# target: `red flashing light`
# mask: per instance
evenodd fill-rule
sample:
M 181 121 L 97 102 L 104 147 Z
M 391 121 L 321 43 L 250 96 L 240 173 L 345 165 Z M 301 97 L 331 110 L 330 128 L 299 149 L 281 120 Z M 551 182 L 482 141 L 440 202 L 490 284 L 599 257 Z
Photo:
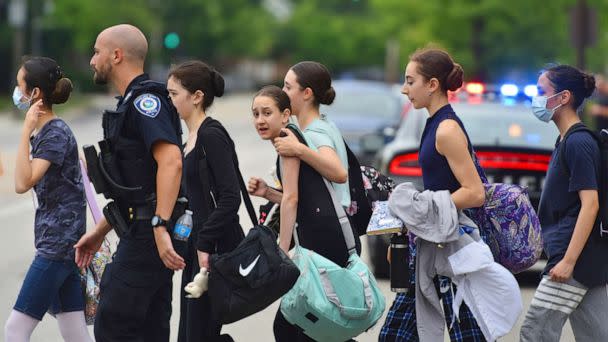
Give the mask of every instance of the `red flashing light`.
M 414 152 L 396 156 L 389 164 L 389 172 L 394 175 L 401 176 L 418 177 L 422 177 L 422 170 L 418 163 L 418 153 Z
M 470 82 L 472 83 L 467 83 L 465 89 L 467 92 L 468 93 L 472 95 L 479 95 L 483 94 L 485 90 L 485 86 L 481 83 L 475 82 Z

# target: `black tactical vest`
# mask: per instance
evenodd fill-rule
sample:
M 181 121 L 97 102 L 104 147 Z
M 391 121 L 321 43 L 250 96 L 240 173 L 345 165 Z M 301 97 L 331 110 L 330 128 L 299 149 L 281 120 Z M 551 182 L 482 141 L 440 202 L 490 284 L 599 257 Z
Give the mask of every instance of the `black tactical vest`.
M 101 151 L 101 159 L 110 178 L 121 187 L 112 190 L 116 195 L 114 199 L 118 204 L 122 212 L 126 214 L 129 207 L 150 203 L 155 198 L 157 165 L 151 152 L 147 148 L 144 142 L 139 139 L 133 126 L 132 116 L 141 114 L 135 109 L 133 102 L 140 94 L 151 93 L 157 95 L 161 101 L 161 106 L 174 115 L 172 122 L 177 136 L 181 137 L 181 127 L 178 115 L 168 98 L 166 86 L 162 83 L 149 80 L 145 80 L 129 88 L 116 110 L 104 110 L 102 123 L 104 134 L 104 140 L 99 143 Z M 164 112 L 158 115 L 166 115 Z

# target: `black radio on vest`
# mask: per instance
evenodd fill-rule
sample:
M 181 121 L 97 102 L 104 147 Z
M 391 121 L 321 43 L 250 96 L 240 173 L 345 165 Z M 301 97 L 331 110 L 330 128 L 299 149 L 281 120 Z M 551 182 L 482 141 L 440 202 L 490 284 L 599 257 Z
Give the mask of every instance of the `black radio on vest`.
M 409 241 L 407 235 L 404 233 L 399 233 L 391 235 L 390 246 L 390 256 L 391 261 L 390 266 L 390 284 L 392 292 L 405 293 L 408 291 L 410 278 L 409 265 Z

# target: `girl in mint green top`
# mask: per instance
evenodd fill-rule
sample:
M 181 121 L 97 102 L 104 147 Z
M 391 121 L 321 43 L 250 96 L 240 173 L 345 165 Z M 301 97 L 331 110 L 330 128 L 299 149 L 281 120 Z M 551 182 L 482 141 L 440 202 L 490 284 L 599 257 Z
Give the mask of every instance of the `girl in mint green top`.
M 346 208 L 350 207 L 351 203 L 348 181 L 348 163 L 345 145 L 340 132 L 333 122 L 319 113 L 319 104 L 331 105 L 335 97 L 335 92 L 331 84 L 331 77 L 326 67 L 319 63 L 306 61 L 294 65 L 285 76 L 283 89 L 289 96 L 293 113 L 297 119 L 297 123 L 307 139 L 317 147 L 317 151 L 300 143 L 297 139 L 289 130 L 285 130 L 288 136 L 283 138 L 276 138 L 274 144 L 278 154 L 285 157 L 297 157 L 311 166 L 332 183 L 340 199 L 341 204 Z
M 337 127 L 318 111 L 320 104 L 331 105 L 336 95 L 331 83 L 331 78 L 329 72 L 322 64 L 315 62 L 300 62 L 292 67 L 285 76 L 283 90 L 290 98 L 292 114 L 297 118 L 297 122 L 307 141 L 312 143 L 313 149 L 301 143 L 289 129 L 282 129 L 288 136 L 274 138 L 274 145 L 277 152 L 281 157 L 296 157 L 312 168 L 327 180 L 331 181 L 343 207 L 348 209 L 351 205 L 351 201 L 348 182 L 348 161 L 344 141 Z M 312 340 L 302 333 L 301 329 L 290 324 L 279 311 L 275 319 L 273 327 L 276 342 L 307 342 Z M 331 234 L 332 228 L 329 221 L 318 231 L 324 233 L 325 245 L 335 244 L 336 251 L 331 250 L 326 252 L 337 252 L 341 244 L 336 236 Z M 355 235 L 356 250 L 360 254 L 361 246 L 359 237 Z M 289 240 L 284 238 L 284 248 Z

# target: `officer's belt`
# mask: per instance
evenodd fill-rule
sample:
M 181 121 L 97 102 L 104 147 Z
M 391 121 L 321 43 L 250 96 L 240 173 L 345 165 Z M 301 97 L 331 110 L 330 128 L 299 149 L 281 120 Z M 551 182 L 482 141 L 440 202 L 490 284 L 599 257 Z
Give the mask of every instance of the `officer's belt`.
M 128 208 L 129 214 L 129 220 L 131 221 L 142 220 L 151 220 L 151 219 L 155 214 L 155 207 L 149 204 L 145 204 L 141 205 L 135 206 Z

